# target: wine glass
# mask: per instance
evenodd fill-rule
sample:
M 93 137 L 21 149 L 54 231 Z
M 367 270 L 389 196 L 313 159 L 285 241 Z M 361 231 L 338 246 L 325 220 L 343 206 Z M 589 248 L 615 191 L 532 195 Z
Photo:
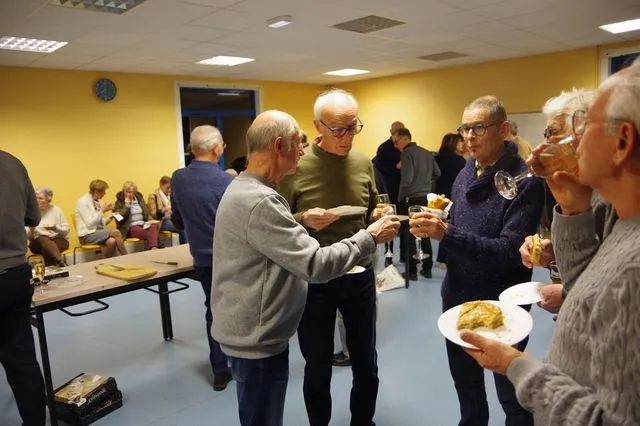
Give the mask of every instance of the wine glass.
M 33 271 L 33 275 L 36 279 L 34 281 L 34 285 L 39 286 L 40 290 L 39 292 L 45 292 L 42 286 L 44 283 L 44 278 L 46 274 L 46 267 L 44 262 L 44 258 L 40 256 L 33 256 L 28 260 L 31 266 Z
M 421 242 L 421 237 L 415 237 L 417 249 L 417 253 L 413 255 L 413 258 L 421 261 L 430 257 L 430 255 L 423 253 Z M 426 211 L 426 207 L 418 205 L 413 205 L 408 208 L 408 215 L 411 219 L 415 214 L 420 213 Z
M 578 165 L 575 144 L 576 140 L 573 136 L 569 136 L 556 143 L 550 144 L 541 152 L 534 156 L 528 170 L 514 177 L 507 172 L 502 170 L 497 172 L 494 178 L 494 183 L 499 193 L 505 198 L 510 200 L 516 197 L 518 191 L 517 184 L 524 179 L 534 176 L 545 178 L 549 177 L 557 171 L 563 171 L 574 174 L 578 173 Z

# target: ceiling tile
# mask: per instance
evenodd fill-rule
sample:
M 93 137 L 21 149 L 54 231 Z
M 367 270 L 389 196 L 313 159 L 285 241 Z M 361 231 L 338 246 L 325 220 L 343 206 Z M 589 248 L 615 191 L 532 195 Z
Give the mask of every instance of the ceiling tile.
M 221 10 L 195 20 L 190 23 L 192 25 L 235 31 L 241 31 L 249 28 L 255 25 L 262 24 L 266 27 L 266 23 L 263 18 L 254 15 L 232 11 L 233 10 Z
M 118 33 L 101 31 L 92 31 L 76 39 L 76 42 L 110 46 L 127 46 L 140 41 L 145 37 L 135 34 Z
M 543 0 L 532 1 L 528 0 L 509 0 L 491 4 L 471 9 L 476 13 L 492 19 L 504 19 L 528 13 L 535 12 L 548 8 L 548 4 Z

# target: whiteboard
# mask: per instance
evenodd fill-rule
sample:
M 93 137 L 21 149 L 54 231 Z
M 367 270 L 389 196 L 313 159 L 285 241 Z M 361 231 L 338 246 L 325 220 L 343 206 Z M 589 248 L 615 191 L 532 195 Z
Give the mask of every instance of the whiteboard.
M 508 114 L 508 119 L 516 122 L 518 126 L 518 135 L 530 143 L 532 147 L 539 145 L 544 139 L 543 135 L 546 124 L 546 118 L 542 112 L 536 112 L 534 113 L 530 113 Z

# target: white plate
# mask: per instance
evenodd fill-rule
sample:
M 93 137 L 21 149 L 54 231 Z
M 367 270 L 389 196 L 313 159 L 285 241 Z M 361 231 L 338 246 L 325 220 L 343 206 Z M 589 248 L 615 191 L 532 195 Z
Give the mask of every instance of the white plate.
M 426 207 L 425 206 L 425 211 L 426 211 L 433 214 L 437 216 L 441 219 L 446 219 L 448 216 L 448 210 L 434 209 Z
M 503 291 L 499 296 L 499 301 L 510 304 L 519 305 L 527 305 L 536 303 L 541 301 L 540 288 L 545 284 L 540 282 L 525 282 L 510 287 Z
M 521 307 L 496 301 L 485 301 L 495 304 L 502 310 L 504 319 L 504 325 L 495 329 L 491 329 L 483 327 L 472 330 L 469 330 L 490 339 L 496 340 L 511 346 L 520 342 L 530 334 L 533 326 L 533 320 L 529 313 Z M 445 338 L 454 343 L 463 347 L 470 348 L 476 348 L 472 345 L 463 341 L 460 337 L 460 332 L 457 328 L 457 320 L 461 305 L 458 305 L 444 312 L 439 318 L 437 324 L 439 330 Z
M 367 213 L 367 207 L 355 206 L 344 205 L 340 206 L 326 210 L 329 212 L 335 214 L 339 216 L 346 216 L 361 215 Z
M 356 274 L 364 272 L 366 270 L 364 267 L 357 265 L 347 272 L 347 274 Z

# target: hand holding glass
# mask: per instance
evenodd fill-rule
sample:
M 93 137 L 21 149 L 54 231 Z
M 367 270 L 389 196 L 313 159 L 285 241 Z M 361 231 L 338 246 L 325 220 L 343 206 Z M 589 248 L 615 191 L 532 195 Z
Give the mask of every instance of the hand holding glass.
M 412 257 L 417 260 L 422 260 L 427 259 L 431 255 L 423 253 L 421 242 L 421 238 L 416 236 L 415 241 L 416 239 L 417 253 Z M 420 213 L 426 211 L 426 206 L 414 205 L 408 208 L 408 212 L 409 218 L 413 218 L 414 214 Z

